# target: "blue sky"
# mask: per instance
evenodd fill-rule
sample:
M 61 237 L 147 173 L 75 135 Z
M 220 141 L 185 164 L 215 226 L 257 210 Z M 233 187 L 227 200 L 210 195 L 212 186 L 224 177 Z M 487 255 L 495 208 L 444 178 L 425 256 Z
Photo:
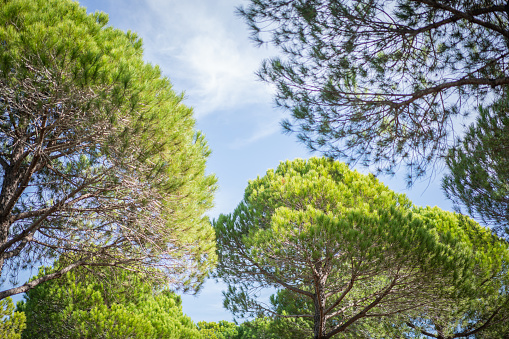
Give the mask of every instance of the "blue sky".
M 88 12 L 103 11 L 109 14 L 111 26 L 124 30 L 136 31 L 144 42 L 144 53 L 146 61 L 160 66 L 164 74 L 170 78 L 177 92 L 185 92 L 186 104 L 193 107 L 198 129 L 204 132 L 212 151 L 208 164 L 208 173 L 215 173 L 220 181 L 214 208 L 210 213 L 211 217 L 231 212 L 242 198 L 248 180 L 264 174 L 267 169 L 276 167 L 281 160 L 311 157 L 304 146 L 298 143 L 295 136 L 283 135 L 279 123 L 285 112 L 273 108 L 271 87 L 257 80 L 254 74 L 263 59 L 277 52 L 267 47 L 257 48 L 248 40 L 249 32 L 241 19 L 234 14 L 235 7 L 248 2 L 239 0 L 84 0 L 79 3 L 86 7 Z M 196 322 L 202 320 L 210 321 L 231 320 L 232 316 L 222 308 L 222 285 L 209 281 L 197 296 L 183 296 L 183 310 Z M 429 205 L 451 210 L 451 205 L 440 190 L 441 173 L 415 185 L 410 191 L 406 189 L 403 171 L 392 177 L 378 177 L 396 192 L 406 193 L 416 205 Z M 362 173 L 367 173 L 368 169 L 358 168 Z

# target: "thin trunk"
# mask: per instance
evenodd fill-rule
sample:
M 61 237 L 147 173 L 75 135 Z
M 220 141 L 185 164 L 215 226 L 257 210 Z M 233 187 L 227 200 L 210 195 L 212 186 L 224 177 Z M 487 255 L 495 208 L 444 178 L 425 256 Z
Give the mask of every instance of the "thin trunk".
M 8 222 L 6 221 L 2 222 L 0 222 L 0 246 L 6 243 L 7 242 L 9 226 L 10 226 Z M 0 254 L 0 276 L 2 272 L 3 271 L 4 259 Z
M 313 296 L 314 306 L 314 339 L 323 339 L 327 338 L 325 331 L 326 327 L 326 316 L 325 312 L 326 308 L 326 297 L 324 287 L 326 283 L 327 277 L 327 266 L 322 266 L 321 262 L 315 265 L 315 272 L 318 273 L 315 277 L 315 292 Z
M 314 339 L 320 339 L 325 338 L 325 316 L 324 312 L 325 308 L 325 300 L 323 290 L 319 287 L 317 287 L 317 292 L 314 297 L 314 304 L 315 308 L 314 317 Z
M 11 210 L 8 205 L 10 200 L 14 194 L 15 190 L 17 186 L 17 181 L 12 173 L 12 170 L 8 169 L 5 169 L 2 187 L 0 191 L 0 246 L 7 242 L 9 233 L 9 229 L 11 224 L 9 220 Z M 3 268 L 4 260 L 2 256 L 3 252 L 0 255 L 0 275 Z

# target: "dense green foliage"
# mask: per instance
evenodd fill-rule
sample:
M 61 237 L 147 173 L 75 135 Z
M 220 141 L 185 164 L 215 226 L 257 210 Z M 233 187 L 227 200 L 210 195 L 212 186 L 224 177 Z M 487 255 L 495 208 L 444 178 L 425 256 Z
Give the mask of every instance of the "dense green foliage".
M 228 321 L 210 322 L 201 321 L 197 323 L 200 334 L 203 339 L 234 339 L 238 338 L 238 329 L 236 324 Z
M 24 313 L 20 312 L 15 312 L 15 308 L 11 298 L 6 298 L 0 301 L 0 338 L 9 339 L 20 339 L 22 331 L 26 328 L 26 319 Z
M 284 330 L 281 326 L 281 321 L 266 317 L 258 317 L 254 319 L 245 321 L 238 325 L 227 321 L 213 322 L 198 322 L 198 328 L 203 339 L 281 339 L 304 338 L 301 333 L 297 333 L 285 327 Z
M 467 223 L 463 225 L 464 234 L 469 238 L 463 242 L 468 242 L 473 249 L 483 254 L 487 260 L 481 260 L 474 269 L 470 282 L 472 286 L 470 293 L 459 293 L 451 303 L 442 304 L 438 307 L 424 308 L 421 312 L 413 314 L 409 317 L 402 317 L 402 326 L 398 328 L 401 332 L 405 333 L 405 338 L 414 338 L 423 335 L 437 339 L 456 338 L 489 337 L 488 333 L 493 333 L 507 331 L 506 323 L 509 322 L 509 292 L 507 288 L 509 284 L 509 247 L 506 241 L 491 234 L 488 230 L 479 228 L 477 224 Z
M 509 178 L 509 100 L 507 97 L 485 108 L 480 107 L 480 114 L 475 123 L 470 126 L 466 134 L 448 154 L 446 161 L 450 174 L 446 175 L 443 182 L 443 188 L 450 199 L 459 207 L 464 207 L 470 215 L 479 218 L 507 237 L 509 229 Z
M 304 300 L 312 306 L 298 309 L 292 316 L 312 320 L 314 338 L 328 338 L 339 333 L 346 333 L 367 317 L 387 317 L 419 309 L 440 307 L 452 301 L 456 293 L 467 293 L 475 280 L 489 277 L 490 271 L 480 268 L 494 260 L 500 263 L 502 259 L 490 256 L 504 250 L 502 242 L 493 244 L 494 249 L 489 251 L 475 247 L 470 233 L 489 236 L 489 232 L 466 217 L 434 208 L 415 208 L 404 195 L 394 193 L 371 175 L 366 176 L 351 170 L 344 164 L 323 158 L 282 162 L 276 170 L 269 170 L 265 176 L 249 182 L 244 199 L 232 214 L 220 216 L 215 223 L 219 262 L 217 273 L 229 285 L 224 305 L 235 314 L 263 313 L 287 318 L 257 299 L 258 292 L 265 288 L 277 288 Z
M 286 332 L 283 336 L 274 329 L 274 322 L 272 319 L 265 317 L 257 317 L 255 319 L 241 323 L 238 327 L 238 339 L 283 339 L 292 338 L 290 335 L 290 338 Z
M 189 317 L 182 314 L 181 298 L 167 290 L 161 290 L 144 281 L 144 277 L 139 277 L 124 271 L 112 271 L 101 270 L 95 274 L 73 271 L 60 278 L 40 284 L 25 295 L 25 301 L 18 304 L 18 309 L 26 314 L 27 327 L 23 332 L 23 338 L 148 338 L 200 338 L 199 331 Z M 39 275 L 48 274 L 43 269 Z
M 319 150 L 332 157 L 377 164 L 389 172 L 402 163 L 408 165 L 410 177 L 421 176 L 428 165 L 447 152 L 452 143 L 453 119 L 469 112 L 480 102 L 501 96 L 509 84 L 509 53 L 507 41 L 509 37 L 509 20 L 505 0 L 262 0 L 251 0 L 249 5 L 239 9 L 239 13 L 246 21 L 257 44 L 268 43 L 277 47 L 281 56 L 265 61 L 259 72 L 260 78 L 277 86 L 276 105 L 290 111 L 291 115 L 282 125 L 288 131 L 297 132 L 300 140 L 313 150 Z
M 214 261 L 214 239 L 212 227 L 204 214 L 212 205 L 215 177 L 205 175 L 205 164 L 209 151 L 202 135 L 195 131 L 192 110 L 182 104 L 183 97 L 175 93 L 168 78 L 162 76 L 160 69 L 143 61 L 141 39 L 131 32 L 124 32 L 107 26 L 108 18 L 104 13 L 87 14 L 85 8 L 70 0 L 3 0 L 0 9 L 0 266 L 2 282 L 12 273 L 12 283 L 16 284 L 18 270 L 59 258 L 57 271 L 0 293 L 0 298 L 23 292 L 44 281 L 55 278 L 78 266 L 122 266 L 141 271 L 149 269 L 154 277 L 165 278 L 176 287 L 194 288 L 199 285 Z
M 485 330 L 477 334 L 476 333 L 475 339 L 486 339 L 501 338 L 505 338 L 509 337 L 509 321 L 505 321 L 497 326 L 492 327 Z M 509 313 L 509 307 L 506 307 L 506 314 Z

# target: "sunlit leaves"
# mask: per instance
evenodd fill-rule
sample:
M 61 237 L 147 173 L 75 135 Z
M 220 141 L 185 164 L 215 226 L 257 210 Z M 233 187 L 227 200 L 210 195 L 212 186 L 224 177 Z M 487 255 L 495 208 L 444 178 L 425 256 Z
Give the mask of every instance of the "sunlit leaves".
M 14 279 L 18 268 L 28 268 L 57 257 L 69 265 L 74 261 L 84 265 L 120 265 L 138 263 L 137 271 L 156 266 L 169 282 L 185 289 L 198 287 L 214 262 L 214 235 L 208 219 L 203 215 L 211 206 L 216 179 L 205 175 L 205 162 L 210 152 L 203 136 L 195 130 L 192 109 L 182 104 L 183 96 L 174 92 L 169 79 L 163 76 L 160 69 L 143 61 L 141 39 L 133 32 L 124 32 L 107 26 L 107 15 L 103 13 L 87 14 L 86 9 L 71 1 L 11 0 L 2 4 L 0 12 L 0 90 L 0 161 L 3 187 L 0 196 L 0 258 L 4 280 L 9 269 Z
M 28 292 L 24 301 L 17 305 L 27 316 L 27 327 L 23 333 L 23 338 L 112 338 L 200 338 L 198 330 L 190 319 L 182 313 L 181 299 L 173 293 L 158 286 L 145 282 L 143 278 L 127 272 L 99 270 L 96 275 L 70 273 L 60 279 L 43 284 Z M 41 270 L 40 275 L 47 273 Z
M 434 307 L 449 302 L 459 293 L 470 293 L 473 279 L 482 279 L 501 267 L 503 261 L 491 262 L 489 258 L 503 258 L 505 248 L 502 243 L 492 244 L 489 232 L 468 218 L 436 208 L 415 208 L 404 195 L 394 193 L 371 175 L 362 175 L 343 164 L 323 157 L 282 162 L 275 170 L 268 170 L 266 175 L 250 181 L 243 200 L 231 215 L 222 215 L 214 223 L 218 245 L 219 266 L 217 274 L 230 285 L 225 295 L 225 306 L 239 316 L 260 312 L 270 316 L 277 313 L 259 297 L 264 288 L 276 288 L 304 299 L 312 305 L 310 312 L 291 316 L 315 318 L 315 337 L 324 338 L 342 332 L 364 317 L 370 315 L 387 316 L 424 307 Z

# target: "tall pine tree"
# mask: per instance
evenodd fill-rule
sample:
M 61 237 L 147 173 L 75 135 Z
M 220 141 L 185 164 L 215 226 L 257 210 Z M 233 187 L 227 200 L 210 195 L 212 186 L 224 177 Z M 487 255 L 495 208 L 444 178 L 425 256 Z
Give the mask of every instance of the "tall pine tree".
M 467 233 L 472 229 L 480 234 L 489 233 L 469 218 L 435 208 L 417 208 L 403 195 L 394 193 L 371 175 L 366 176 L 350 170 L 347 165 L 324 158 L 312 158 L 308 160 L 299 159 L 281 163 L 276 170 L 268 170 L 266 175 L 249 182 L 243 200 L 232 214 L 220 216 L 215 223 L 219 262 L 217 272 L 229 286 L 225 296 L 225 306 L 239 316 L 263 313 L 270 316 L 307 319 L 313 323 L 313 336 L 318 339 L 329 338 L 337 334 L 352 331 L 366 319 L 380 318 L 442 307 L 456 301 L 456 293 L 468 293 L 474 282 L 490 274 L 491 251 L 477 249 Z M 285 291 L 290 299 L 301 299 L 307 307 L 290 307 L 295 313 L 280 313 L 258 297 L 261 290 L 274 288 Z
M 0 298 L 27 291 L 42 282 L 56 278 L 79 266 L 96 267 L 123 267 L 139 271 L 149 270 L 154 277 L 165 279 L 176 287 L 193 288 L 198 286 L 214 261 L 214 234 L 205 212 L 211 207 L 216 178 L 205 175 L 205 164 L 209 151 L 202 135 L 194 129 L 192 109 L 182 104 L 182 96 L 174 92 L 169 79 L 162 75 L 160 69 L 143 61 L 141 40 L 135 33 L 121 31 L 108 26 L 108 16 L 103 13 L 87 14 L 85 8 L 70 0 L 4 0 L 0 7 L 0 262 L 1 281 L 9 279 L 15 287 L 0 291 Z M 20 269 L 36 266 L 59 257 L 57 269 L 22 285 L 16 279 Z

